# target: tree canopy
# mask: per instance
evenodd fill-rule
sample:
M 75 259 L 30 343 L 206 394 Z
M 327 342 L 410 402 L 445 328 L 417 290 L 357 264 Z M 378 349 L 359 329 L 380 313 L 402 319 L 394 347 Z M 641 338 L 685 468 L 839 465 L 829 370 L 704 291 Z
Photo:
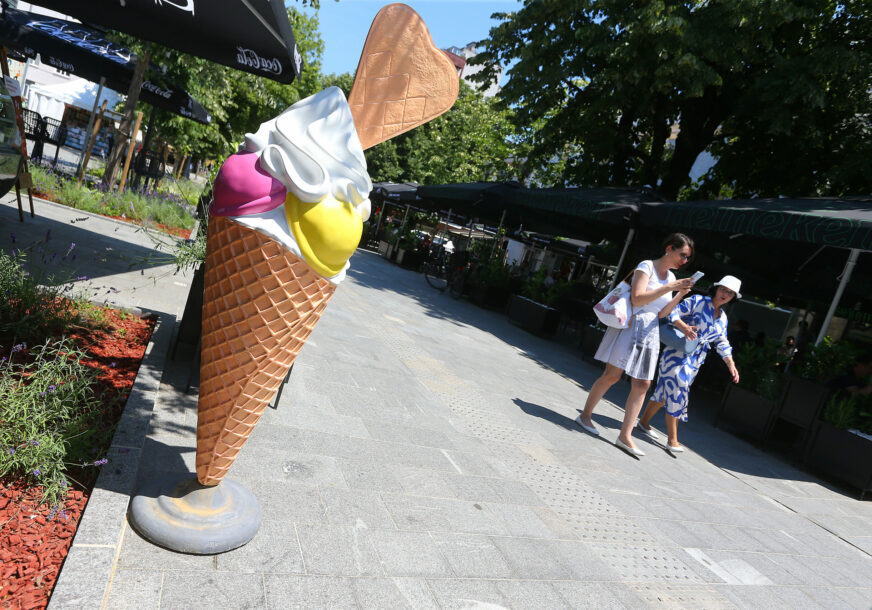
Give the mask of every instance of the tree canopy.
M 496 14 L 502 21 L 481 44 L 484 50 L 471 63 L 512 65 L 502 92 L 503 102 L 514 109 L 517 124 L 538 127 L 528 140 L 530 163 L 544 167 L 556 159 L 564 162 L 556 181 L 582 185 L 651 185 L 668 197 L 684 194 L 709 195 L 725 192 L 735 196 L 814 195 L 845 195 L 872 191 L 872 174 L 863 168 L 870 151 L 872 103 L 871 5 L 865 0 L 711 0 L 636 2 L 621 0 L 527 0 L 518 12 Z M 699 184 L 690 186 L 689 171 L 701 152 L 710 151 L 718 162 Z M 477 75 L 483 82 L 494 74 L 490 68 Z
M 459 97 L 453 107 L 443 115 L 404 134 L 375 146 L 366 152 L 369 173 L 373 182 L 386 181 L 400 182 L 411 181 L 427 184 L 497 180 L 507 179 L 512 176 L 510 162 L 512 150 L 510 142 L 513 130 L 510 120 L 510 111 L 500 108 L 494 99 L 486 98 L 461 80 Z

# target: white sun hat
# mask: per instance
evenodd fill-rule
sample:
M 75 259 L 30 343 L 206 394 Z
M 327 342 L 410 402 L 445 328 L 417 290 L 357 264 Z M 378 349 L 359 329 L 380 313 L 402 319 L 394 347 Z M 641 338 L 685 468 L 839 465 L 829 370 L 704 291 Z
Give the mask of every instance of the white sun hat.
M 730 275 L 726 275 L 718 282 L 714 283 L 714 286 L 722 286 L 735 292 L 737 299 L 742 298 L 740 291 L 741 285 L 741 281 L 737 277 Z

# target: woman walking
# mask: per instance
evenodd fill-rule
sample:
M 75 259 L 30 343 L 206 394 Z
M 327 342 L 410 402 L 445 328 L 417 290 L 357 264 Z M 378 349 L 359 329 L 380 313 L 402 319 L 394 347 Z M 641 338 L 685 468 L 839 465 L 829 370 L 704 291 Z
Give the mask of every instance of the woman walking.
M 670 315 L 670 321 L 691 340 L 698 338 L 699 342 L 694 352 L 688 353 L 665 346 L 661 357 L 658 381 L 654 392 L 638 425 L 640 430 L 654 440 L 659 440 L 659 435 L 650 425 L 650 421 L 660 408 L 666 405 L 667 449 L 673 454 L 683 452 L 684 448 L 678 443 L 677 430 L 677 420 L 687 421 L 689 390 L 712 344 L 726 363 L 734 383 L 738 383 L 739 375 L 732 357 L 732 348 L 727 338 L 727 316 L 722 307 L 733 299 L 740 298 L 741 282 L 737 277 L 727 275 L 714 285 L 711 296 L 695 295 L 681 302 Z
M 692 279 L 677 280 L 671 271 L 687 263 L 693 255 L 694 242 L 685 234 L 675 233 L 666 238 L 662 246 L 664 254 L 659 259 L 642 261 L 634 271 L 631 287 L 631 301 L 633 312 L 629 327 L 625 329 L 608 328 L 595 355 L 596 359 L 606 363 L 604 374 L 591 387 L 583 412 L 575 420 L 588 433 L 599 436 L 599 432 L 593 423 L 591 417 L 596 406 L 607 390 L 621 378 L 623 372 L 631 378 L 631 390 L 626 402 L 624 421 L 615 445 L 636 458 L 645 454 L 633 444 L 632 431 L 655 371 L 659 349 L 659 329 L 658 318 L 667 316 L 692 287 Z

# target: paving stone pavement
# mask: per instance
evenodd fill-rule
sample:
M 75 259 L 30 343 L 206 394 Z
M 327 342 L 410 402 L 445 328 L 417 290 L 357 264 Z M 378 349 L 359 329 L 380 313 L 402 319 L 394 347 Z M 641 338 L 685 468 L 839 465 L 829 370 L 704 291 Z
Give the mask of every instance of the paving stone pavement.
M 628 387 L 618 383 L 594 416 L 603 436 L 597 439 L 581 432 L 573 421 L 599 371 L 567 346 L 534 337 L 510 325 L 504 317 L 431 290 L 421 275 L 403 270 L 369 252 L 357 252 L 350 271 L 298 359 L 277 408 L 268 408 L 228 475 L 254 492 L 264 509 L 264 524 L 252 543 L 213 557 L 177 554 L 152 545 L 124 526 L 116 556 L 93 555 L 94 565 L 112 564 L 103 608 L 734 608 L 869 608 L 872 597 L 872 504 L 820 481 L 695 417 L 694 406 L 681 436 L 689 451 L 677 459 L 644 437 L 638 441 L 648 455 L 639 461 L 614 448 Z M 157 396 L 138 476 L 142 482 L 162 472 L 193 472 L 197 394 L 183 392 L 192 354 L 181 352 L 176 361 L 168 361 Z M 70 587 L 92 585 L 82 562 L 66 579 L 68 601 L 77 599 Z M 76 607 L 74 602 L 53 601 L 52 608 Z

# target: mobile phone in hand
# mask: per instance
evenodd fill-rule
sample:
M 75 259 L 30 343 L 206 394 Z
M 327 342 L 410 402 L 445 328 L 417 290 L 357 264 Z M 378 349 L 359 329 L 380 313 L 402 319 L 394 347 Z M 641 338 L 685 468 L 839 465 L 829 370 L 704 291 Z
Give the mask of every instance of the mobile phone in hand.
M 690 278 L 691 279 L 693 283 L 695 283 L 704 276 L 704 273 L 700 271 L 696 271 Z

